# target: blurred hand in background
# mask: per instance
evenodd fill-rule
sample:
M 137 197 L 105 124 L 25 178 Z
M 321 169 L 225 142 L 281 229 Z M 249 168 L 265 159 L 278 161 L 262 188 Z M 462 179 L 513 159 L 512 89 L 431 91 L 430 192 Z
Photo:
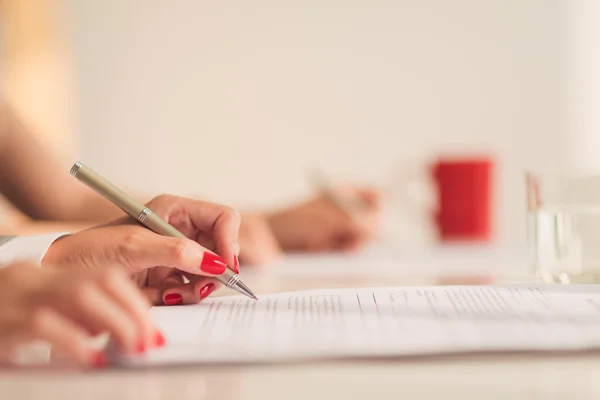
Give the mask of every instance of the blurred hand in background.
M 319 195 L 305 202 L 277 212 L 243 217 L 240 232 L 241 259 L 243 263 L 256 264 L 265 264 L 275 259 L 284 252 L 347 252 L 359 250 L 373 239 L 378 230 L 380 209 L 380 194 L 376 189 L 362 187 L 337 188 L 337 194 L 349 201 L 362 203 L 364 207 L 356 214 L 350 215 L 325 195 Z

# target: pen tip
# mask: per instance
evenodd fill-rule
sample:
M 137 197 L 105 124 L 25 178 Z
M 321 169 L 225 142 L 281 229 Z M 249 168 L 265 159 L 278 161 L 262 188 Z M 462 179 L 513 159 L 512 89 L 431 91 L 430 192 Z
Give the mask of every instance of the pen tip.
M 252 298 L 257 301 L 258 301 L 258 298 L 254 295 Z

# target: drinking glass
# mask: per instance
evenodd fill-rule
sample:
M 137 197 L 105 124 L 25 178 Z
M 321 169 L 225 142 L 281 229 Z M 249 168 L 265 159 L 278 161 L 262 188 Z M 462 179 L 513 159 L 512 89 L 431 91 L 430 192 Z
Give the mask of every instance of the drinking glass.
M 539 175 L 528 173 L 526 179 L 528 248 L 532 271 L 539 279 L 549 283 L 600 283 L 600 175 L 577 176 Z

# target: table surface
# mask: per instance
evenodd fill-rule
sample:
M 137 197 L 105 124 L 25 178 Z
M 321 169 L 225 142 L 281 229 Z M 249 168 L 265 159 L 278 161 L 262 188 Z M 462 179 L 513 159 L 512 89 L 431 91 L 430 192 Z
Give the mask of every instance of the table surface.
M 553 399 L 600 398 L 600 379 L 595 379 L 596 374 L 600 375 L 600 357 L 593 353 L 581 354 L 555 355 L 512 354 L 506 355 L 450 356 L 414 359 L 320 362 L 282 365 L 177 367 L 140 370 L 109 370 L 88 372 L 63 370 L 5 370 L 0 373 L 0 398 L 7 399 L 121 399 L 252 399 L 371 398 L 400 398 L 396 395 L 409 395 L 414 398 L 506 399 Z M 439 274 L 405 274 L 369 275 L 365 273 L 308 275 L 282 273 L 280 269 L 246 274 L 243 279 L 258 293 L 269 293 L 281 291 L 319 288 L 433 284 L 440 283 L 488 283 L 489 274 L 481 274 L 475 277 L 453 275 L 446 270 L 441 278 Z M 496 273 L 497 282 L 512 281 L 502 278 Z

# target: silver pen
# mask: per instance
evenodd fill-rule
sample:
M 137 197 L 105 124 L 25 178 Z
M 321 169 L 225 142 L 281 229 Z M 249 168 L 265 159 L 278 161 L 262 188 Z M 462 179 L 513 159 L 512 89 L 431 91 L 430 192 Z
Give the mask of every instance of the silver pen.
M 187 239 L 187 237 L 148 208 L 142 203 L 128 195 L 94 171 L 80 162 L 76 162 L 71 169 L 70 173 L 79 180 L 109 200 L 127 214 L 136 220 L 147 228 L 160 235 L 169 236 Z M 224 273 L 214 277 L 226 286 L 239 292 L 254 300 L 258 300 L 254 293 L 243 283 L 239 275 L 228 267 Z

